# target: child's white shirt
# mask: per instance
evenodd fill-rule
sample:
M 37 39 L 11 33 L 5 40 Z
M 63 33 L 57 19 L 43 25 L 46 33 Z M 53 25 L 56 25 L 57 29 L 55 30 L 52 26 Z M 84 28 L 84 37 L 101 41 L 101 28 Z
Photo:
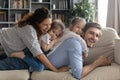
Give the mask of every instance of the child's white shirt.
M 51 37 L 47 32 L 46 34 L 41 36 L 41 40 L 48 44 L 50 44 L 50 43 L 51 39 L 50 41 Z

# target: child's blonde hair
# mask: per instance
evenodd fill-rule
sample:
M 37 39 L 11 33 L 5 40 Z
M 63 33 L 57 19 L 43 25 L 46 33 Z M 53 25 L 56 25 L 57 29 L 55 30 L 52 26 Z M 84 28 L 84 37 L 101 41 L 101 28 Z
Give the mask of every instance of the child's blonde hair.
M 71 22 L 72 25 L 75 25 L 79 22 L 84 22 L 86 25 L 86 20 L 84 18 L 80 17 L 76 17 L 72 19 Z

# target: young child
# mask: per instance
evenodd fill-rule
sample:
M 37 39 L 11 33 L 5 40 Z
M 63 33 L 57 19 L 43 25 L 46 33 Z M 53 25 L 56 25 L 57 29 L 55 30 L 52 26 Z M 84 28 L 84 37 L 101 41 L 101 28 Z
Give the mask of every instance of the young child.
M 83 34 L 82 30 L 84 27 L 86 23 L 85 19 L 80 17 L 74 17 L 76 18 L 72 19 L 71 24 L 70 22 L 69 30 L 74 32 L 79 35 L 80 35 L 83 49 L 82 48 L 83 52 L 83 58 L 86 58 L 88 55 L 88 51 L 87 53 L 88 49 L 87 46 L 85 42 L 82 38 L 82 32 Z
M 65 26 L 61 20 L 60 20 L 57 19 L 53 21 L 51 25 L 51 28 L 46 35 L 43 35 L 42 38 L 39 39 L 41 46 L 45 52 L 51 50 L 54 45 L 62 35 L 65 28 Z M 36 71 L 42 71 L 44 69 L 44 65 L 36 58 L 34 58 L 33 59 L 32 54 L 27 48 L 23 50 L 24 51 L 13 53 L 11 55 L 11 57 L 15 57 L 19 56 L 19 58 L 24 56 L 23 60 L 27 63 L 29 67 L 29 71 L 31 72 Z
M 43 35 L 40 40 L 39 40 L 44 53 L 46 54 L 51 50 L 52 50 L 53 47 L 58 40 L 62 35 L 64 31 L 65 27 L 64 23 L 59 19 L 56 19 L 52 22 L 51 26 L 52 26 L 50 30 L 49 30 L 47 34 Z
M 72 31 L 79 35 L 82 35 L 82 30 L 84 27 L 86 23 L 85 19 L 80 17 L 75 17 L 75 19 L 74 17 L 70 23 L 70 24 L 69 28 L 71 32 Z

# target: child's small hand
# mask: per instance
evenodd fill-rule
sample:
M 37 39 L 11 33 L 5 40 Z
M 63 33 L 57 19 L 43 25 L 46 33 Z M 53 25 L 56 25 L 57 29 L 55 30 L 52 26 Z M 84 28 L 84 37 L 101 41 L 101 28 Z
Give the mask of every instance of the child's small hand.
M 83 58 L 84 59 L 88 57 L 88 53 L 84 53 L 82 54 Z
M 26 56 L 25 55 L 24 52 L 20 51 L 22 52 L 17 52 L 11 53 L 9 57 L 16 57 L 22 59 Z

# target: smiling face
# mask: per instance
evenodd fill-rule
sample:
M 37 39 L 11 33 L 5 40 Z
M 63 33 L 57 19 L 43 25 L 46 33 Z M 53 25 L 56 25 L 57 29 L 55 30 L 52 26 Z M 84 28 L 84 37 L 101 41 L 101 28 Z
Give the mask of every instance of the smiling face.
M 93 46 L 98 40 L 100 36 L 101 30 L 97 28 L 93 27 L 89 28 L 84 34 L 84 40 L 86 41 L 87 45 L 89 48 L 93 47 Z
M 52 19 L 51 18 L 47 18 L 39 24 L 38 25 L 42 33 L 42 34 L 46 34 L 51 27 Z
M 54 19 L 51 25 L 51 29 L 48 31 L 51 37 L 51 39 L 53 39 L 60 38 L 62 35 L 64 31 L 65 27 L 64 23 L 59 19 L 55 19 L 55 21 Z
M 85 23 L 83 22 L 79 22 L 74 25 L 71 24 L 70 30 L 74 32 L 79 35 L 81 35 L 83 33 L 82 30 L 82 29 L 85 25 Z
M 80 17 L 75 17 L 71 22 L 69 27 L 70 29 L 70 31 L 72 31 L 79 35 L 82 35 L 83 31 L 82 30 L 84 27 L 86 23 L 85 19 Z
M 52 40 L 60 37 L 63 31 L 62 31 L 61 27 L 56 27 L 58 28 L 52 29 L 50 30 L 49 33 L 51 37 Z

